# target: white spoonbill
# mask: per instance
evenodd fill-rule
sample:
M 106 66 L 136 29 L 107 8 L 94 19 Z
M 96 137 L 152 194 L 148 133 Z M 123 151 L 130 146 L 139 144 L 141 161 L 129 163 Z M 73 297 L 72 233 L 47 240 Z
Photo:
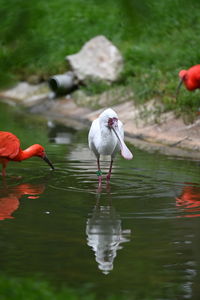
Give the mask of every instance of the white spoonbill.
M 118 151 L 122 151 L 121 152 L 122 157 L 129 160 L 133 158 L 132 154 L 125 144 L 124 141 L 124 133 L 123 126 L 122 122 L 118 118 L 118 116 L 115 111 L 110 108 L 108 108 L 100 114 L 98 118 L 93 121 L 89 132 L 88 139 L 89 147 L 94 153 L 97 159 L 98 170 L 97 173 L 99 181 L 99 187 L 101 186 L 102 176 L 100 165 L 100 155 L 107 155 L 111 156 L 111 160 L 110 165 L 109 172 L 107 176 L 107 182 L 109 182 L 111 176 L 113 160 Z

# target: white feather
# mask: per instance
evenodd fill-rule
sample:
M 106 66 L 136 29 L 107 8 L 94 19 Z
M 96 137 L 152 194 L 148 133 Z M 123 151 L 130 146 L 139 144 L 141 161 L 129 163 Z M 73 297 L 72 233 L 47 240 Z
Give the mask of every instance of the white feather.
M 93 121 L 89 132 L 88 138 L 89 148 L 93 151 L 97 158 L 101 155 L 109 155 L 113 158 L 120 149 L 120 143 L 114 132 L 108 126 L 108 122 L 109 118 L 118 118 L 117 114 L 110 108 L 108 108 L 100 114 L 98 118 Z M 122 138 L 123 140 L 124 138 L 124 133 L 122 121 L 118 120 L 118 124 L 119 132 Z

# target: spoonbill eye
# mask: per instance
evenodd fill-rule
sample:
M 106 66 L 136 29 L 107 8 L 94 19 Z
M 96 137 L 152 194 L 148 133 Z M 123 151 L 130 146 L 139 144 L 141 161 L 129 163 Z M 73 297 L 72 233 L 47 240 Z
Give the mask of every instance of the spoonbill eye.
M 108 121 L 108 125 L 109 127 L 114 126 L 112 125 L 118 121 L 119 120 L 115 117 L 111 118 L 109 118 Z
M 108 120 L 108 125 L 110 128 L 113 124 L 113 120 L 114 119 L 110 118 Z

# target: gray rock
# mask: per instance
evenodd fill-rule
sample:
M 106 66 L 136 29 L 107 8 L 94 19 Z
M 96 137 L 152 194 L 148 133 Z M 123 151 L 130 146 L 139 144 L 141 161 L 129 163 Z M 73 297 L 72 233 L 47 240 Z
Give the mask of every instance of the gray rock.
M 69 63 L 72 69 L 80 81 L 92 80 L 95 81 L 101 80 L 109 82 L 112 82 L 117 80 L 123 68 L 123 58 L 119 51 L 106 37 L 102 36 L 97 36 L 86 43 L 80 51 L 76 54 L 70 55 L 65 58 Z
M 48 97 L 48 94 L 50 91 L 47 84 L 45 83 L 43 83 L 36 85 L 29 84 L 28 82 L 19 82 L 19 83 L 10 89 L 5 91 L 0 92 L 0 96 L 6 98 L 18 101 L 19 102 L 24 102 L 26 105 L 26 101 L 29 103 L 36 101 L 37 102 L 40 98 L 44 99 L 42 98 Z M 32 99 L 29 101 L 27 101 L 27 99 Z

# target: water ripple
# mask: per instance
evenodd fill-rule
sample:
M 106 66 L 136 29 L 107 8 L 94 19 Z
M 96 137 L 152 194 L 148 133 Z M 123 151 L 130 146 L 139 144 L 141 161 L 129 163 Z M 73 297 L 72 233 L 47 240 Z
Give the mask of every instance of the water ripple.
M 127 201 L 135 203 L 137 208 L 137 212 L 132 212 L 123 217 L 125 218 L 166 219 L 181 217 L 195 217 L 200 216 L 200 186 L 193 184 L 185 184 L 182 177 L 175 177 L 171 170 L 163 167 L 153 170 L 147 166 L 146 169 L 143 164 L 142 167 L 134 167 L 126 162 L 121 165 L 121 161 L 115 162 L 113 169 L 110 185 L 106 185 L 106 177 L 109 166 L 109 160 L 101 161 L 101 166 L 103 173 L 103 181 L 102 185 L 101 196 L 108 195 L 117 201 L 123 201 L 124 204 Z M 51 188 L 63 191 L 68 191 L 78 193 L 97 194 L 98 180 L 96 173 L 97 168 L 95 159 L 87 158 L 88 150 L 85 150 L 82 160 L 79 154 L 79 160 L 77 155 L 66 159 L 61 162 L 55 163 L 56 167 L 55 173 L 57 174 L 51 182 Z M 153 210 L 149 211 L 150 206 Z

